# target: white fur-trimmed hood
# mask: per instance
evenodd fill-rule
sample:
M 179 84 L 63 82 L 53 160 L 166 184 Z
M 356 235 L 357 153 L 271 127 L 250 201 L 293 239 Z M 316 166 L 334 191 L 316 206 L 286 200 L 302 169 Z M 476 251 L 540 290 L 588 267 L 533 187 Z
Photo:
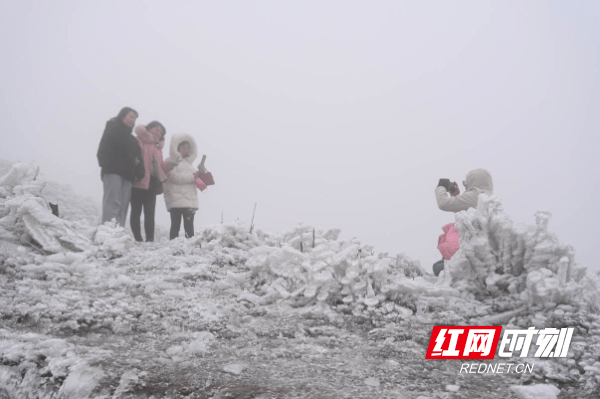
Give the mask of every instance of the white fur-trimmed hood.
M 191 135 L 184 133 L 179 134 L 174 134 L 171 139 L 170 144 L 169 155 L 171 159 L 177 159 L 180 155 L 177 148 L 180 143 L 184 141 L 188 141 L 190 145 L 190 155 L 183 159 L 191 164 L 194 162 L 197 157 L 198 153 L 197 145 L 195 139 Z

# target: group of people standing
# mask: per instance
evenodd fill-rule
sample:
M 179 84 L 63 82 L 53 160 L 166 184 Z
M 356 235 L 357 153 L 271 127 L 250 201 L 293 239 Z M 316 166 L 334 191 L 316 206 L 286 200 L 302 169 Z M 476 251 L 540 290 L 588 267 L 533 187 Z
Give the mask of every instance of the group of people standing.
M 102 223 L 115 219 L 121 226 L 125 226 L 129 205 L 131 203 L 130 227 L 136 241 L 143 241 L 140 223 L 140 218 L 143 210 L 145 238 L 147 242 L 154 241 L 156 196 L 164 193 L 165 203 L 171 217 L 170 240 L 178 237 L 182 218 L 184 223 L 185 237 L 194 236 L 194 215 L 198 208 L 197 181 L 200 171 L 194 168 L 192 164 L 197 156 L 197 146 L 193 137 L 186 134 L 173 135 L 170 142 L 169 156 L 163 161 L 162 150 L 165 144 L 166 128 L 162 123 L 155 121 L 134 127 L 139 114 L 133 108 L 125 107 L 116 116 L 107 122 L 97 153 L 104 190 L 102 206 Z M 133 131 L 137 137 L 132 136 Z
M 155 121 L 134 128 L 139 113 L 131 108 L 125 106 L 118 115 L 107 122 L 97 153 L 104 189 L 102 215 L 102 223 L 115 219 L 121 226 L 125 225 L 129 204 L 131 203 L 130 227 L 136 240 L 143 241 L 140 224 L 140 218 L 143 210 L 144 216 L 144 229 L 147 242 L 154 241 L 156 196 L 164 192 L 165 204 L 171 216 L 170 240 L 178 237 L 182 219 L 186 237 L 192 237 L 194 233 L 194 215 L 198 208 L 197 187 L 201 184 L 206 187 L 199 179 L 203 165 L 196 170 L 192 165 L 198 154 L 195 140 L 192 136 L 185 134 L 173 135 L 170 142 L 168 157 L 163 161 L 162 150 L 165 144 L 166 128 L 162 123 Z M 438 206 L 442 211 L 457 212 L 477 206 L 479 193 L 493 195 L 493 184 L 491 175 L 486 169 L 476 169 L 469 172 L 463 182 L 466 191 L 461 194 L 457 183 L 446 179 L 440 179 L 435 191 Z M 449 259 L 458 249 L 458 233 L 451 224 L 444 226 L 445 235 L 440 236 L 440 243 L 455 239 L 456 246 L 450 251 L 440 249 L 444 258 L 433 267 L 436 275 L 443 269 L 444 260 Z M 137 138 L 131 134 L 134 130 Z

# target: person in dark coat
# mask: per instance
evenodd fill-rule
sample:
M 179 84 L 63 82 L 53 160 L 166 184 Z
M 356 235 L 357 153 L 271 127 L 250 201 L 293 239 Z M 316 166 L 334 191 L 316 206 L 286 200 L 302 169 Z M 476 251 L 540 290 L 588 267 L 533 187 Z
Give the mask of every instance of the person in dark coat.
M 144 177 L 144 167 L 141 149 L 136 138 L 131 134 L 138 115 L 137 111 L 125 106 L 116 117 L 107 121 L 105 129 L 99 145 L 97 156 L 101 172 L 104 189 L 102 212 L 102 223 L 115 219 L 121 226 L 125 225 L 131 194 L 132 183 Z

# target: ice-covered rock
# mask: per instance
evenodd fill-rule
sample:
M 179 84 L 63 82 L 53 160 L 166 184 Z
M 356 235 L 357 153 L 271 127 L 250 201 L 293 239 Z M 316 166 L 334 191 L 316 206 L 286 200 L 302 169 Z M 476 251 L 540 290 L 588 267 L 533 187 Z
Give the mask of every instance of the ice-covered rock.
M 166 351 L 167 354 L 172 355 L 178 354 L 182 352 L 183 350 L 183 346 L 178 345 L 174 345 L 174 346 L 169 347 Z
M 532 385 L 514 385 L 509 388 L 521 399 L 556 399 L 560 391 L 558 388 L 553 385 L 547 384 L 536 384 Z
M 12 194 L 17 194 L 25 190 L 19 189 L 13 193 L 14 188 L 20 185 L 24 182 L 37 182 L 40 186 L 39 194 L 41 194 L 47 202 L 53 203 L 59 205 L 59 210 L 60 218 L 73 222 L 78 221 L 85 221 L 88 225 L 92 226 L 96 225 L 99 220 L 100 211 L 97 202 L 93 198 L 79 195 L 69 186 L 44 179 L 42 173 L 32 163 L 22 162 L 14 162 L 6 160 L 0 160 L 0 197 L 7 197 Z M 32 192 L 37 193 L 37 188 Z
M 100 253 L 102 253 L 105 257 L 112 258 L 124 255 L 131 247 L 134 243 L 134 238 L 126 232 L 124 228 L 120 226 L 114 221 L 109 221 L 97 227 L 93 241 Z
M 207 331 L 200 332 L 196 332 L 192 333 L 193 340 L 189 343 L 188 348 L 189 353 L 202 353 L 207 352 L 210 344 L 215 338 L 213 334 Z
M 231 363 L 233 364 L 228 364 L 223 367 L 223 370 L 230 373 L 237 375 L 242 374 L 240 373 L 244 370 L 246 366 L 241 364 Z
M 121 395 L 125 393 L 130 389 L 131 389 L 133 385 L 139 381 L 138 373 L 134 370 L 129 370 L 122 374 L 119 384 L 113 396 L 114 399 L 121 397 Z
M 200 340 L 195 340 L 189 343 L 188 350 L 191 353 L 203 353 L 207 351 L 208 349 L 205 341 Z
M 96 367 L 90 367 L 84 360 L 73 365 L 69 374 L 62 386 L 58 394 L 60 396 L 71 399 L 83 399 L 88 398 L 99 382 L 104 376 L 104 372 L 100 369 Z
M 0 225 L 3 231 L 10 232 L 25 244 L 36 245 L 48 252 L 55 253 L 70 251 L 83 251 L 91 247 L 90 235 L 91 229 L 84 220 L 76 222 L 60 218 L 54 215 L 51 210 L 48 201 L 42 192 L 48 183 L 39 175 L 39 169 L 28 163 L 18 163 L 13 165 L 6 175 L 0 178 Z
M 374 387 L 378 387 L 380 386 L 380 382 L 378 378 L 374 377 L 370 377 L 366 379 L 365 378 L 364 384 L 370 386 Z

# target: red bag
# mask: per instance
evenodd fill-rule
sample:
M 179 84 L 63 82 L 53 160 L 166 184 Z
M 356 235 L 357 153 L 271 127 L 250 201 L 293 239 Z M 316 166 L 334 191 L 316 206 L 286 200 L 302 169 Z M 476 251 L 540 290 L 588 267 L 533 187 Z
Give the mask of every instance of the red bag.
M 198 176 L 207 186 L 210 185 L 214 185 L 215 183 L 212 174 L 209 172 L 205 172 L 207 173 L 199 173 Z
M 205 168 L 204 164 L 206 160 L 206 155 L 203 155 L 201 162 L 198 166 L 198 176 L 207 186 L 210 185 L 214 185 L 215 183 L 212 174 Z

